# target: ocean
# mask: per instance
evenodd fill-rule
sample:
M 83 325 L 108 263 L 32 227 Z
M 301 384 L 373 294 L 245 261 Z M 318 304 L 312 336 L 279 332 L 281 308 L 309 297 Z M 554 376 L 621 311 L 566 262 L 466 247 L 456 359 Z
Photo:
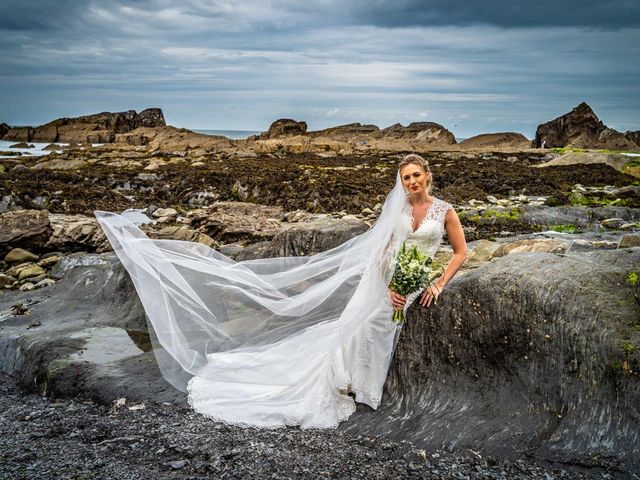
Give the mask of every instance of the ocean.
M 200 133 L 208 135 L 221 135 L 231 139 L 245 139 L 252 135 L 256 135 L 262 133 L 261 131 L 230 130 L 221 130 L 199 129 L 193 129 L 194 132 Z

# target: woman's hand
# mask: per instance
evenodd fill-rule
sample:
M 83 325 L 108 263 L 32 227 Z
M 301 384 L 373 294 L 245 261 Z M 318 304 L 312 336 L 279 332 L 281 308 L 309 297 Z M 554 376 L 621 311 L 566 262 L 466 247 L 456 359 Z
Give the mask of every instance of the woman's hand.
M 425 307 L 429 307 L 432 303 L 437 303 L 437 300 L 442 290 L 440 286 L 434 283 L 422 293 L 419 304 Z
M 395 310 L 403 309 L 406 302 L 406 297 L 401 295 L 394 291 L 390 289 L 389 288 L 391 302 Z

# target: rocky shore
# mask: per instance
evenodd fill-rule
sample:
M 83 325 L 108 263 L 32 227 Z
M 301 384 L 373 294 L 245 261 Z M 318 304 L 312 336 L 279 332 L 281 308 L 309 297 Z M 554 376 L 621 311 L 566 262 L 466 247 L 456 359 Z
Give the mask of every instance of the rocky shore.
M 510 133 L 480 135 L 458 145 L 444 126 L 427 122 L 387 127 L 355 124 L 309 133 L 305 123 L 284 119 L 256 138 L 235 141 L 166 126 L 161 111 L 97 114 L 18 131 L 2 124 L 0 131 L 16 140 L 46 139 L 58 142 L 72 130 L 76 145 L 52 145 L 47 156 L 3 155 L 0 159 L 0 371 L 5 372 L 0 393 L 2 435 L 0 475 L 10 478 L 74 477 L 235 478 L 345 478 L 631 478 L 639 470 L 640 338 L 640 169 L 633 135 L 611 132 L 583 104 L 565 116 L 541 126 L 534 143 L 544 137 L 551 149 L 532 148 L 525 137 Z M 150 237 L 200 242 L 238 260 L 276 256 L 305 255 L 327 250 L 367 230 L 378 216 L 403 154 L 416 150 L 428 159 L 435 179 L 434 195 L 455 205 L 471 247 L 468 261 L 436 309 L 411 308 L 387 383 L 384 404 L 375 412 L 362 408 L 337 432 L 242 430 L 206 421 L 186 408 L 184 395 L 166 384 L 155 366 L 144 315 L 130 282 L 93 217 L 94 210 L 138 209 L 153 220 L 142 227 Z M 445 243 L 436 258 L 445 263 L 453 252 Z M 87 134 L 102 135 L 103 145 L 89 146 Z M 601 150 L 610 139 L 619 150 Z

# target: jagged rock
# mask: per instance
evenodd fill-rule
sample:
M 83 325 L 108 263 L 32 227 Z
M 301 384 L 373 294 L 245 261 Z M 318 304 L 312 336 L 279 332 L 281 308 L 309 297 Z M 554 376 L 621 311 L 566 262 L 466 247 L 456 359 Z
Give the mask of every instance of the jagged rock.
M 523 134 L 511 132 L 504 132 L 498 133 L 483 134 L 471 137 L 459 143 L 459 147 L 468 149 L 479 148 L 502 148 L 527 149 L 531 147 L 531 142 Z
M 165 125 L 164 117 L 161 110 L 157 108 L 151 108 L 138 113 L 133 110 L 113 113 L 107 112 L 72 118 L 61 118 L 35 128 L 25 127 L 21 130 L 11 129 L 7 134 L 5 140 L 13 140 L 72 143 L 106 143 L 113 142 L 116 134 L 126 133 L 139 127 L 156 127 Z
M 593 111 L 590 106 L 583 102 L 570 112 L 546 123 L 542 124 L 537 127 L 534 146 L 539 147 L 544 139 L 547 148 L 552 147 L 604 148 L 618 149 L 622 150 L 639 148 L 636 144 L 620 133 L 606 127 Z
M 95 251 L 102 252 L 111 250 L 111 247 L 103 231 L 98 224 L 95 218 L 82 215 L 50 214 L 49 217 L 53 231 L 48 241 L 45 246 L 49 249 L 72 251 L 80 250 L 85 251 Z
M 451 145 L 456 144 L 455 136 L 442 125 L 432 122 L 414 122 L 405 127 L 398 123 L 383 129 L 378 132 L 374 137 L 381 138 L 386 138 L 412 140 L 441 145 Z
M 18 264 L 28 262 L 33 262 L 39 259 L 38 255 L 32 253 L 27 250 L 20 248 L 14 248 L 5 256 L 4 261 L 10 264 Z
M 231 243 L 241 241 L 255 242 L 270 239 L 280 230 L 283 217 L 283 211 L 281 207 L 239 202 L 216 202 L 195 214 L 191 216 L 193 227 L 217 241 L 225 243 Z
M 38 249 L 42 248 L 48 240 L 52 232 L 48 211 L 44 210 L 20 210 L 6 213 L 0 214 L 0 255 L 5 253 L 13 248 Z
M 269 129 L 258 136 L 259 140 L 264 140 L 301 135 L 306 135 L 307 131 L 307 126 L 306 122 L 299 122 L 292 119 L 278 119 L 270 125 Z
M 168 152 L 190 150 L 200 150 L 204 152 L 216 150 L 216 151 L 231 147 L 233 145 L 232 141 L 223 136 L 208 135 L 197 133 L 187 129 L 181 129 L 169 126 L 161 127 L 140 127 L 130 132 L 122 134 L 115 135 L 115 143 L 119 143 L 131 145 L 146 145 L 151 151 Z M 150 165 L 144 170 L 152 170 L 158 168 Z
M 8 124 L 4 123 L 0 123 L 0 139 L 2 139 L 8 132 L 11 128 Z

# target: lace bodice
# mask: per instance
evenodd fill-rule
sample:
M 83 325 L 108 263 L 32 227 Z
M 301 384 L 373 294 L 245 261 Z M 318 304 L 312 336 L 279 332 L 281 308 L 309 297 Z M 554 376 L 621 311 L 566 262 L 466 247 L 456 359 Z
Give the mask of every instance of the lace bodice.
M 434 197 L 432 204 L 427 210 L 423 219 L 413 232 L 413 210 L 411 205 L 408 200 L 401 214 L 400 225 L 397 230 L 400 238 L 394 239 L 392 251 L 396 252 L 404 240 L 407 246 L 415 245 L 421 251 L 433 257 L 440 246 L 445 231 L 444 226 L 445 217 L 448 211 L 452 206 L 447 202 Z

